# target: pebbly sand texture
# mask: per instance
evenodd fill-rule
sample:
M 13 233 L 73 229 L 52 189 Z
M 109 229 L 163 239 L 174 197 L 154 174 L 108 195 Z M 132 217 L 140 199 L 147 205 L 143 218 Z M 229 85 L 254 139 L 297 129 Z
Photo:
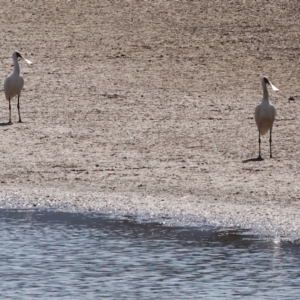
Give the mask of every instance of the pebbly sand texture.
M 1 158 L 0 171 L 1 207 L 49 207 L 61 209 L 88 209 L 157 216 L 167 215 L 190 220 L 199 220 L 223 226 L 238 225 L 285 236 L 300 237 L 300 136 L 299 132 L 300 70 L 300 34 L 300 1 L 265 0 L 229 1 L 140 1 L 136 0 L 120 1 L 36 1 L 1 1 L 0 62 L 2 80 L 12 71 L 12 52 L 16 49 L 33 62 L 33 67 L 19 62 L 26 82 L 21 100 L 22 125 L 18 123 L 16 100 L 12 103 L 12 125 L 8 127 L 8 105 L 3 92 L 0 104 Z M 267 75 L 280 90 L 277 94 L 269 89 L 270 97 L 278 112 L 273 130 L 273 159 L 269 159 L 268 135 L 262 138 L 262 162 L 245 161 L 258 156 L 258 132 L 253 118 L 254 108 L 262 99 L 261 75 Z M 294 96 L 295 101 L 288 103 L 289 96 Z

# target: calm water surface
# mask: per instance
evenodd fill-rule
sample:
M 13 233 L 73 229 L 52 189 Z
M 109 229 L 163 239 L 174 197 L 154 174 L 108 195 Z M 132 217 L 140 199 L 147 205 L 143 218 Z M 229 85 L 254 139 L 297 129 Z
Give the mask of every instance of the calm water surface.
M 273 239 L 263 239 L 250 235 L 246 232 L 230 230 L 219 230 L 211 228 L 195 228 L 165 227 L 159 224 L 148 223 L 141 224 L 129 219 L 118 220 L 102 215 L 73 213 L 12 210 L 1 210 L 0 215 L 0 251 L 1 255 L 0 266 L 0 287 L 2 299 L 127 299 L 239 299 L 243 298 L 274 299 L 298 299 L 300 290 L 300 244 L 287 242 L 283 243 Z

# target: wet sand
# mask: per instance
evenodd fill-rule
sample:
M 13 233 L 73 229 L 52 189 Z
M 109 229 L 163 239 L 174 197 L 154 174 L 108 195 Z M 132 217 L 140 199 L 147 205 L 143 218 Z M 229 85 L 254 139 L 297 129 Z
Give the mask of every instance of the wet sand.
M 275 232 L 298 232 L 300 228 L 299 174 L 300 156 L 298 104 L 300 100 L 299 49 L 298 44 L 300 32 L 299 12 L 300 4 L 296 1 L 203 1 L 53 1 L 43 3 L 38 1 L 19 1 L 3 2 L 1 7 L 2 21 L 0 59 L 2 66 L 0 75 L 4 79 L 12 70 L 12 52 L 16 49 L 33 62 L 32 67 L 20 62 L 25 84 L 21 99 L 22 124 L 18 123 L 16 100 L 12 103 L 12 125 L 8 125 L 8 103 L 3 95 L 0 105 L 1 155 L 1 189 L 3 206 L 49 207 L 102 209 L 113 208 L 121 211 L 198 216 L 212 223 L 271 228 Z M 280 90 L 277 94 L 269 90 L 272 103 L 276 106 L 277 114 L 273 130 L 273 158 L 269 159 L 268 136 L 262 138 L 262 163 L 249 160 L 258 156 L 258 134 L 253 116 L 254 108 L 262 99 L 261 75 L 267 75 Z M 296 101 L 287 102 L 291 95 Z

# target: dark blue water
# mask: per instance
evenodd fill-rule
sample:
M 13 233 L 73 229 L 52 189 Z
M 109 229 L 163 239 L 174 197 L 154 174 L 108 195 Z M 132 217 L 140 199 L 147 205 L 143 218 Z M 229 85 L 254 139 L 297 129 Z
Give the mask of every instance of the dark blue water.
M 74 213 L 7 210 L 1 210 L 0 215 L 0 251 L 1 255 L 0 266 L 0 287 L 2 299 L 169 299 L 239 299 L 243 298 L 274 299 L 295 299 L 299 298 L 300 282 L 300 252 L 298 244 L 253 236 L 244 231 L 224 230 L 209 228 L 196 228 L 166 227 L 157 223 L 147 223 L 141 224 L 130 218 L 121 220 L 113 219 L 103 215 Z

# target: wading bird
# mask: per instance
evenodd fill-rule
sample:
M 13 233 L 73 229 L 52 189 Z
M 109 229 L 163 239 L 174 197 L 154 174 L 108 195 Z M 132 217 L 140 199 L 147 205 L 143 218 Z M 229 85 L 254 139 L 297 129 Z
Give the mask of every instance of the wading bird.
M 21 124 L 20 105 L 20 95 L 24 84 L 24 80 L 22 76 L 21 74 L 20 76 L 20 69 L 18 59 L 19 58 L 23 59 L 31 66 L 32 62 L 23 57 L 19 52 L 15 51 L 12 56 L 14 63 L 14 69 L 12 73 L 8 76 L 6 78 L 4 82 L 4 90 L 6 98 L 9 102 L 9 124 L 11 124 L 11 100 L 16 96 L 18 96 L 18 101 L 17 105 L 19 117 L 19 121 Z
M 273 124 L 275 119 L 276 111 L 275 107 L 270 103 L 269 98 L 267 87 L 268 83 L 274 91 L 279 91 L 270 81 L 267 77 L 263 77 L 261 81 L 263 89 L 263 98 L 260 104 L 256 106 L 255 111 L 255 120 L 258 128 L 259 134 L 259 155 L 257 159 L 258 160 L 262 160 L 261 153 L 261 135 L 266 135 L 270 130 L 269 146 L 270 144 L 270 158 L 272 158 L 272 151 L 271 147 L 272 141 L 272 130 Z

